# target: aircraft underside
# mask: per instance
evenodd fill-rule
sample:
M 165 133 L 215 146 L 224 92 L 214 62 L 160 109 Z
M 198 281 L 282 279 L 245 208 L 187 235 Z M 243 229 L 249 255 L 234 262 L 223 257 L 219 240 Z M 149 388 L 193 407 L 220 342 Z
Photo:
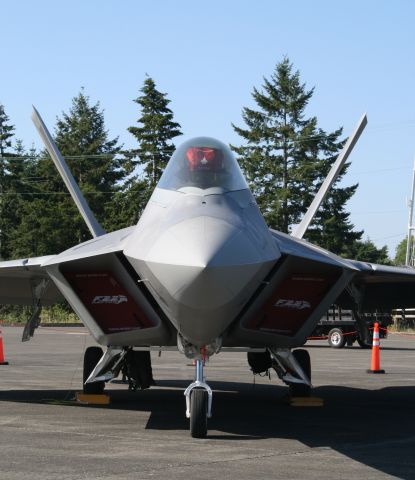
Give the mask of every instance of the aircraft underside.
M 283 243 L 287 239 L 280 239 L 275 232 L 272 239 L 279 254 L 273 262 L 267 258 L 262 265 L 248 265 L 246 279 L 253 278 L 253 288 L 240 281 L 240 293 L 232 291 L 231 306 L 221 304 L 222 314 L 220 318 L 215 317 L 217 305 L 211 300 L 207 301 L 205 311 L 194 313 L 194 325 L 181 321 L 180 314 L 183 310 L 189 321 L 189 307 L 180 305 L 180 296 L 169 298 L 166 292 L 163 298 L 150 287 L 148 271 L 140 272 L 123 252 L 112 252 L 85 258 L 82 254 L 82 247 L 78 245 L 76 258 L 71 257 L 72 250 L 45 266 L 49 275 L 99 344 L 107 348 L 104 353 L 97 346 L 86 353 L 84 376 L 86 392 L 101 393 L 105 384 L 122 373 L 127 376 L 131 388 L 149 388 L 152 383 L 151 365 L 147 349 L 176 348 L 195 363 L 195 380 L 186 390 L 186 414 L 190 419 L 192 435 L 198 437 L 206 434 L 206 419 L 212 415 L 213 395 L 204 375 L 204 367 L 208 358 L 224 349 L 246 350 L 252 372 L 259 373 L 273 368 L 295 395 L 309 395 L 311 384 L 310 361 L 306 350 L 290 350 L 303 345 L 319 319 L 350 280 L 353 272 L 331 258 L 323 266 L 318 256 L 322 254 L 302 245 L 301 256 L 285 255 Z M 193 286 L 199 280 L 202 293 L 212 285 L 212 278 L 221 285 L 220 275 L 215 278 L 216 272 L 206 274 L 206 268 L 199 267 L 201 278 L 196 279 L 193 271 L 189 284 Z M 243 265 L 239 264 L 233 269 L 230 264 L 225 276 L 227 284 L 232 281 L 231 273 L 240 278 Z M 205 329 L 202 322 L 211 322 Z M 223 316 L 223 311 L 230 313 L 229 317 Z M 303 252 L 308 250 L 310 258 Z

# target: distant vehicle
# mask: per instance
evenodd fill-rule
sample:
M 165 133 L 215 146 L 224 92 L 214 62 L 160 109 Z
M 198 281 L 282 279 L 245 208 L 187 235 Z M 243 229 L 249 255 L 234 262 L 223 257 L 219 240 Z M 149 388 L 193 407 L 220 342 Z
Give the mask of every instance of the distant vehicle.
M 342 348 L 346 345 L 351 346 L 356 342 L 363 348 L 370 348 L 372 344 L 373 330 L 373 324 L 378 321 L 380 329 L 380 338 L 387 338 L 387 327 L 393 323 L 391 312 L 367 312 L 360 315 L 360 323 L 357 318 L 357 312 L 340 308 L 339 306 L 333 305 L 327 312 L 325 316 L 321 318 L 308 340 L 316 340 L 327 339 L 330 346 L 334 348 Z

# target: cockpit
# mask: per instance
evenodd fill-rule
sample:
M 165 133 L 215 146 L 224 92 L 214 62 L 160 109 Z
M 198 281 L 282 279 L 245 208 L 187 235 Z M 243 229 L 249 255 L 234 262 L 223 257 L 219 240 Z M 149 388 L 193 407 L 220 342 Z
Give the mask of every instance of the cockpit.
M 247 189 L 247 185 L 243 175 L 229 147 L 223 143 L 215 139 L 207 137 L 195 137 L 179 146 L 171 158 L 159 182 L 158 187 L 164 189 L 181 191 L 185 193 L 219 193 Z

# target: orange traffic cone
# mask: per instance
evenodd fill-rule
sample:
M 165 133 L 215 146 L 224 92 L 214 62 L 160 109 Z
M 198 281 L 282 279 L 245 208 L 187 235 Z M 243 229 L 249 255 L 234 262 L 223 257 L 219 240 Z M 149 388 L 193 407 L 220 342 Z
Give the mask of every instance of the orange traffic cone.
M 3 346 L 2 333 L 0 329 L 0 365 L 8 365 L 8 362 L 5 361 L 4 356 Z
M 373 335 L 372 354 L 371 365 L 371 369 L 367 370 L 367 373 L 372 373 L 381 374 L 385 373 L 385 370 L 380 369 L 380 350 L 379 329 L 379 325 L 376 321 L 374 325 Z

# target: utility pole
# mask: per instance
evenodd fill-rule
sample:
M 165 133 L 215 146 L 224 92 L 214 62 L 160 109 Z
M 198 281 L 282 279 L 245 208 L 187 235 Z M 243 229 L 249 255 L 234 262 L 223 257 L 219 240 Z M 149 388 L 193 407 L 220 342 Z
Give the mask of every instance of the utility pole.
M 407 244 L 405 265 L 410 266 L 414 266 L 414 233 L 415 227 L 413 223 L 414 198 L 415 194 L 415 158 L 414 163 L 412 184 L 411 197 L 408 203 L 409 208 L 408 231 Z
M 0 217 L 3 213 L 3 206 L 4 198 L 3 194 L 4 174 L 4 164 L 3 149 L 1 145 L 0 147 Z M 2 255 L 2 232 L 1 223 L 0 225 L 0 261 L 3 260 Z

